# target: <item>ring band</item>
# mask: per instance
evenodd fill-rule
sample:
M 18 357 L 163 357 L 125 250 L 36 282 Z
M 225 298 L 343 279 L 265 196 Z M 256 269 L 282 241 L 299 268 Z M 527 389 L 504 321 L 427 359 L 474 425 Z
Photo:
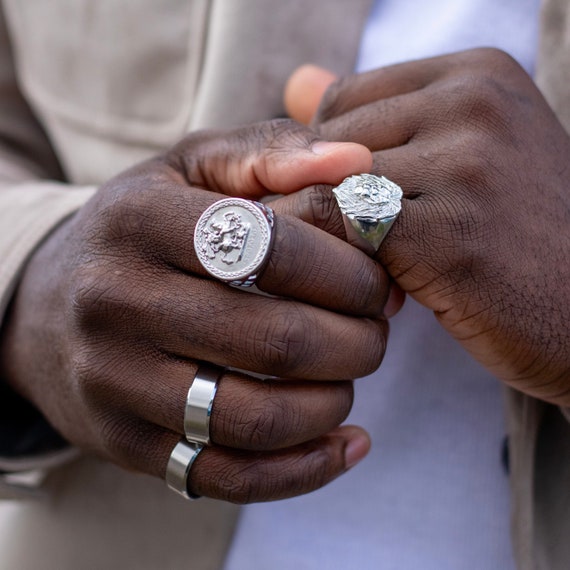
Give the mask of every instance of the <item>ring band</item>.
M 191 467 L 198 455 L 202 449 L 201 445 L 189 442 L 183 439 L 176 444 L 172 451 L 167 465 L 165 481 L 168 487 L 188 500 L 196 500 L 200 496 L 191 494 L 188 490 L 188 479 Z
M 234 286 L 249 287 L 255 284 L 255 280 L 267 261 L 271 247 L 274 218 L 273 210 L 263 204 L 239 198 L 227 198 L 214 203 L 203 212 L 197 223 L 194 234 L 194 247 L 199 261 L 208 273 L 222 281 Z
M 213 402 L 217 389 L 218 380 L 225 370 L 218 366 L 205 362 L 200 362 L 196 375 L 188 391 L 186 402 L 184 417 L 184 430 L 187 441 L 206 445 L 210 444 L 209 427 Z

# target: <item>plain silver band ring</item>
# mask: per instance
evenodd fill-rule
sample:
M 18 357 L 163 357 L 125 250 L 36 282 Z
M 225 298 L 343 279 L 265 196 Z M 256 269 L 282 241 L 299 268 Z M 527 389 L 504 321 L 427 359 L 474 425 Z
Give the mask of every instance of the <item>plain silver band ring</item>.
M 200 496 L 189 493 L 188 488 L 188 476 L 193 463 L 202 449 L 202 445 L 186 442 L 183 438 L 174 448 L 171 453 L 167 466 L 165 479 L 168 487 L 188 500 L 196 500 Z
M 210 441 L 209 428 L 211 412 L 214 399 L 217 389 L 218 380 L 225 370 L 218 366 L 205 362 L 200 362 L 196 375 L 188 391 L 186 402 L 184 417 L 184 430 L 187 441 L 208 445 Z

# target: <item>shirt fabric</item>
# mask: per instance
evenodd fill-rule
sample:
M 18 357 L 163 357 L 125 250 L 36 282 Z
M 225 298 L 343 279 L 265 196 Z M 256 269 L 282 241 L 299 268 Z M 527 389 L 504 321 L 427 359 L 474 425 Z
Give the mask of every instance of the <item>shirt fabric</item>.
M 372 436 L 372 450 L 363 462 L 325 488 L 306 496 L 276 503 L 246 506 L 243 510 L 225 570 L 262 569 L 282 570 L 367 568 L 426 570 L 511 570 L 514 566 L 509 537 L 510 506 L 507 476 L 502 455 L 505 431 L 501 385 L 466 354 L 437 324 L 432 314 L 408 298 L 404 309 L 392 321 L 386 358 L 377 373 L 356 382 L 354 408 L 347 422 L 364 426 Z M 443 0 L 435 4 L 414 0 L 376 0 L 361 42 L 357 72 L 393 63 L 482 46 L 495 46 L 509 52 L 532 74 L 536 54 L 539 4 L 538 0 L 510 0 L 498 3 L 493 0 Z

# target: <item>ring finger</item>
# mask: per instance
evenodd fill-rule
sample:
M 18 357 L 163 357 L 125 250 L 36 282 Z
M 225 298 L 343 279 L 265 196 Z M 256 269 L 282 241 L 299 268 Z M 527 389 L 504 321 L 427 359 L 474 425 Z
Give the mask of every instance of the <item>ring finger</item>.
M 347 417 L 352 404 L 353 390 L 351 381 L 323 382 L 306 382 L 287 380 L 260 380 L 235 371 L 219 369 L 220 375 L 209 413 L 209 435 L 213 444 L 239 449 L 260 451 L 284 448 L 306 442 L 326 433 L 340 424 Z M 181 435 L 185 433 L 185 409 L 188 391 L 198 370 L 197 363 L 174 359 L 157 359 L 151 364 L 141 363 L 140 369 L 132 368 L 128 373 L 139 379 L 135 384 L 126 376 L 117 390 L 121 391 L 121 386 L 145 386 L 144 396 L 132 394 L 132 388 L 124 389 L 121 399 L 122 405 L 115 409 L 114 417 L 136 417 Z M 140 382 L 142 376 L 152 376 L 153 382 Z M 98 394 L 90 394 L 93 405 Z

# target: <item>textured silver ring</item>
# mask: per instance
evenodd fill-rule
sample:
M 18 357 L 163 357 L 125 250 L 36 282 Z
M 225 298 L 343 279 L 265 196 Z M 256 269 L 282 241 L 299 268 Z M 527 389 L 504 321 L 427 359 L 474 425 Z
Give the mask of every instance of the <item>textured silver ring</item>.
M 183 439 L 176 444 L 172 451 L 167 465 L 165 481 L 168 487 L 188 500 L 196 500 L 200 496 L 191 494 L 188 490 L 188 479 L 191 468 L 194 462 L 202 449 L 201 445 L 189 442 Z
M 400 187 L 386 178 L 368 174 L 349 176 L 337 187 L 332 190 L 342 213 L 347 236 L 349 242 L 369 253 L 375 253 L 400 212 L 403 193 Z
M 187 441 L 207 445 L 210 443 L 209 427 L 212 407 L 217 388 L 219 378 L 223 374 L 224 369 L 218 366 L 205 362 L 200 362 L 196 375 L 188 391 L 186 402 L 184 417 L 184 430 Z
M 264 204 L 238 198 L 227 198 L 214 203 L 203 212 L 199 219 L 194 232 L 194 247 L 198 258 L 203 267 L 213 276 L 232 285 L 246 287 L 254 285 L 256 278 L 266 262 L 271 248 L 274 219 L 273 211 Z

